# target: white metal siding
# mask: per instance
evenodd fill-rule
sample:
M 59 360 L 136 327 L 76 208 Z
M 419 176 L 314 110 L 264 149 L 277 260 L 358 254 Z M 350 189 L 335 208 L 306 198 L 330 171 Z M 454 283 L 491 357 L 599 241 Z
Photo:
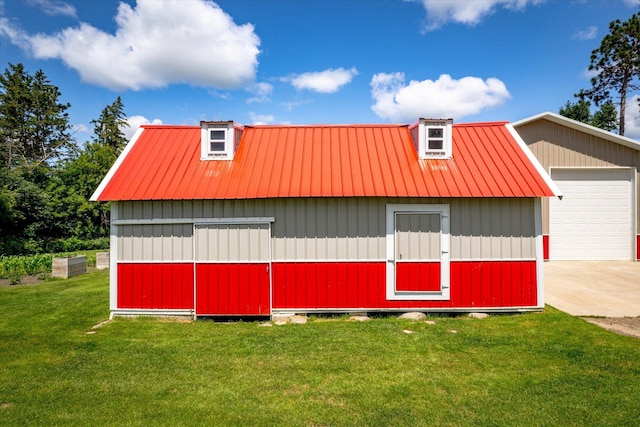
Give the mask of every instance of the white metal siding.
M 563 200 L 550 199 L 550 259 L 555 260 L 630 260 L 632 256 L 633 229 L 632 182 L 630 169 L 610 168 L 597 169 L 552 169 L 551 176 L 564 194 Z

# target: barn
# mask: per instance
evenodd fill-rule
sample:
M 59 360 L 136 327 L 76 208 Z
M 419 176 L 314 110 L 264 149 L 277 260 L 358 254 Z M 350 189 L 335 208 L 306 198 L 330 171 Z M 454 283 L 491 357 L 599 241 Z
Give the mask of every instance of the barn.
M 411 125 L 240 125 L 232 121 L 201 122 L 200 126 L 144 126 L 138 130 L 91 198 L 111 202 L 111 246 L 110 307 L 112 315 L 265 316 L 288 313 L 379 311 L 505 311 L 538 310 L 544 307 L 543 256 L 541 200 L 560 195 L 556 186 L 509 123 L 454 124 L 451 119 L 421 119 Z
M 637 183 L 640 176 L 640 144 L 636 141 L 567 118 L 553 113 L 547 112 L 515 122 L 513 126 L 563 193 L 562 200 L 552 198 L 543 200 L 543 210 L 542 215 L 545 259 L 554 260 L 640 260 L 640 235 L 637 230 L 640 219 L 640 194 Z

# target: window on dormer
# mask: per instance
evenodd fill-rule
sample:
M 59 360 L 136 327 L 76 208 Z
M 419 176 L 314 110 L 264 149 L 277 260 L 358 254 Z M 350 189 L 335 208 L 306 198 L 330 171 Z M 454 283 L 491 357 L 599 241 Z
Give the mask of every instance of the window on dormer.
M 209 151 L 212 153 L 224 153 L 226 149 L 226 130 L 212 129 L 209 134 L 210 135 L 209 142 Z
M 418 142 L 417 146 L 420 158 L 425 159 L 449 159 L 452 155 L 452 119 L 420 119 L 419 123 Z
M 444 146 L 444 129 L 439 127 L 428 128 L 428 138 L 427 151 L 432 151 L 436 150 L 439 151 L 443 150 Z

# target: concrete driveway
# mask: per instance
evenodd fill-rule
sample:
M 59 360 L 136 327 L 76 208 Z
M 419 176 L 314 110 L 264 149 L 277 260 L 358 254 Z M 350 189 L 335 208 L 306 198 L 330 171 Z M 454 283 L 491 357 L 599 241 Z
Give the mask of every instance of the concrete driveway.
M 608 261 L 553 261 L 544 263 L 545 285 L 545 303 L 574 316 L 633 317 L 640 317 L 640 262 Z

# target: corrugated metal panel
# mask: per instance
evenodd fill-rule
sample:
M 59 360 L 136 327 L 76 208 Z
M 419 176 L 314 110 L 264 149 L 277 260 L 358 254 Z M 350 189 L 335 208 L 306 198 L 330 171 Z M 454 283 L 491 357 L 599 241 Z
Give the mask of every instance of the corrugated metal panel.
M 532 308 L 538 307 L 537 294 L 536 261 L 477 261 L 461 262 L 451 262 L 451 299 L 446 301 L 389 301 L 385 299 L 385 262 L 331 263 L 273 263 L 273 310 L 370 309 L 454 309 L 467 308 L 476 309 L 510 307 Z
M 397 213 L 395 218 L 396 230 L 396 252 L 395 261 L 410 260 L 440 260 L 441 256 L 440 243 L 440 228 L 441 220 L 439 214 L 414 213 L 413 214 L 401 213 Z
M 196 261 L 202 261 L 223 262 L 227 261 L 240 262 L 269 261 L 269 248 L 271 241 L 268 224 L 209 224 L 196 226 Z
M 444 199 L 374 198 L 290 198 L 279 199 L 200 201 L 175 201 L 153 202 L 153 208 L 145 208 L 149 202 L 119 202 L 123 220 L 154 219 L 160 212 L 168 219 L 252 217 L 274 217 L 272 255 L 274 260 L 286 261 L 321 260 L 383 260 L 386 256 L 385 207 L 387 203 L 450 203 L 451 239 L 451 259 L 535 259 L 536 239 L 534 216 L 534 199 L 524 198 Z
M 193 263 L 124 263 L 117 266 L 117 309 L 193 309 Z
M 247 264 L 235 263 L 233 264 L 196 264 L 196 273 L 197 280 L 196 289 L 196 315 L 200 316 L 227 315 L 270 315 L 270 286 L 268 264 L 254 263 Z
M 421 197 L 520 197 L 553 196 L 552 192 L 502 122 L 453 126 L 453 158 L 449 160 L 431 159 L 419 160 L 408 127 L 401 125 L 270 126 L 245 127 L 234 161 L 200 161 L 200 127 L 146 127 L 137 140 L 131 145 L 97 198 L 103 200 L 243 199 L 285 197 L 353 197 L 362 196 Z
M 117 261 L 193 261 L 193 255 L 192 224 L 146 224 L 144 225 L 117 225 Z
M 398 292 L 436 292 L 442 290 L 441 283 L 441 266 L 440 262 L 404 262 L 400 263 L 396 262 L 395 281 L 395 290 Z M 411 299 L 408 295 L 405 299 Z

